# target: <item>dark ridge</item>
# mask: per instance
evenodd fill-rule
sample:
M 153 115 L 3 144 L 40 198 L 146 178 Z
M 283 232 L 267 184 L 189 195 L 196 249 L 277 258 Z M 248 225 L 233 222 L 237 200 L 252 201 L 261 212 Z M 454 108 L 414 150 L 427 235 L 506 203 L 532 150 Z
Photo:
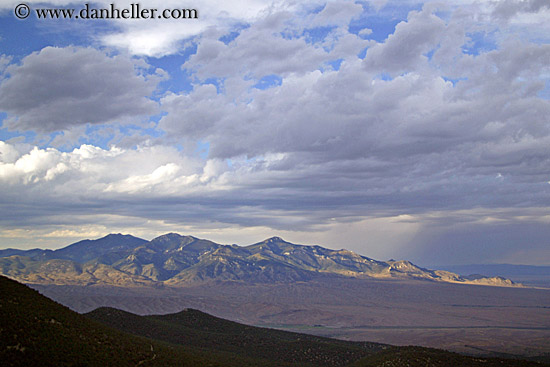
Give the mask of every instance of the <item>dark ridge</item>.
M 140 316 L 111 308 L 99 308 L 85 315 L 111 326 L 130 333 L 168 342 L 206 349 L 214 348 L 218 351 L 233 353 L 252 358 L 283 362 L 301 366 L 345 366 L 359 359 L 370 355 L 387 347 L 383 344 L 364 342 L 350 342 L 278 330 L 249 326 L 218 318 L 194 309 L 187 309 L 175 314 L 151 316 Z
M 150 366 L 185 366 L 189 367 L 202 366 L 277 366 L 267 361 L 252 360 L 211 350 L 207 353 L 202 350 L 182 346 L 178 346 L 125 333 L 107 326 L 75 312 L 45 297 L 24 285 L 0 275 L 0 366 L 39 366 L 135 366 L 139 365 Z
M 541 366 L 538 362 L 500 358 L 490 358 L 472 357 L 437 349 L 420 347 L 395 347 L 377 343 L 344 341 L 272 329 L 249 326 L 216 317 L 194 309 L 186 309 L 176 314 L 141 316 L 111 308 L 100 308 L 85 315 L 88 317 L 127 332 L 170 343 L 190 346 L 206 350 L 215 350 L 266 361 L 276 361 L 280 365 L 305 366 L 419 366 L 441 367 L 446 366 L 500 367 Z

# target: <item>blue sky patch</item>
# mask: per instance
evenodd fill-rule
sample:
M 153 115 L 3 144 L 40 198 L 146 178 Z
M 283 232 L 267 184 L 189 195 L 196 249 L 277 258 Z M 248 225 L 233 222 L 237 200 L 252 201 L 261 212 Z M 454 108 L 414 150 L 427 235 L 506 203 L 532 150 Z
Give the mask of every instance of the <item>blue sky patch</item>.
M 282 84 L 282 77 L 278 75 L 272 74 L 271 75 L 267 75 L 259 79 L 259 81 L 252 87 L 262 90 L 264 90 L 272 87 L 279 86 Z
M 477 56 L 482 53 L 497 49 L 498 45 L 497 45 L 495 37 L 494 32 L 489 33 L 485 32 L 475 32 L 473 33 L 467 33 L 469 40 L 462 48 L 464 53 L 470 55 Z

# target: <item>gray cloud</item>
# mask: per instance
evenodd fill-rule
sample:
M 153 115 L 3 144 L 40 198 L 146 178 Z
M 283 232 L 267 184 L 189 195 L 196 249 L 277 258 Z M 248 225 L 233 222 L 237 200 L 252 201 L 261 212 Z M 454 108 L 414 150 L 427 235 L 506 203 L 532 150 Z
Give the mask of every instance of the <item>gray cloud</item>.
M 23 59 L 20 65 L 10 65 L 5 72 L 10 76 L 0 84 L 0 109 L 9 113 L 9 118 L 4 123 L 10 130 L 49 132 L 63 130 L 76 125 L 104 123 L 116 121 L 126 121 L 131 118 L 153 114 L 158 111 L 157 104 L 149 99 L 158 81 L 158 76 L 145 77 L 138 72 L 140 64 L 124 56 L 108 56 L 104 52 L 89 48 L 79 48 L 75 47 L 63 48 L 46 47 L 39 52 L 31 54 Z
M 157 228 L 255 228 L 311 234 L 331 230 L 335 239 L 349 227 L 361 235 L 346 234 L 353 243 L 331 245 L 360 251 L 366 232 L 360 230 L 360 222 L 377 227 L 370 220 L 410 216 L 409 231 L 425 231 L 416 237 L 401 236 L 393 249 L 415 248 L 404 255 L 415 259 L 447 260 L 451 254 L 461 261 L 475 256 L 487 259 L 513 255 L 513 249 L 519 247 L 520 235 L 506 243 L 505 227 L 493 223 L 494 217 L 520 234 L 537 230 L 547 220 L 541 217 L 550 204 L 550 102 L 540 95 L 548 83 L 550 47 L 517 37 L 507 40 L 508 28 L 500 29 L 460 7 L 443 19 L 429 7 L 411 13 L 384 42 L 368 41 L 348 32 L 348 25 L 361 9 L 350 2 L 340 9 L 328 5 L 320 13 L 305 15 L 306 20 L 281 10 L 257 20 L 227 44 L 218 40 L 224 32 L 213 27 L 198 38 L 197 52 L 182 67 L 196 79 L 192 91 L 164 94 L 160 104 L 165 113 L 157 127 L 166 134 L 146 144 L 136 136 L 121 137 L 122 147 L 106 150 L 88 146 L 66 153 L 51 149 L 23 149 L 16 143 L 0 146 L 0 202 L 7 210 L 0 221 L 7 228 L 23 221 L 29 226 L 44 227 L 62 222 L 82 226 L 89 220 L 105 225 L 110 215 L 124 223 L 152 222 Z M 131 61 L 84 49 L 56 50 L 77 60 L 76 54 L 92 53 L 98 64 L 120 63 L 125 80 L 113 79 L 125 87 L 114 94 L 128 108 L 130 101 L 146 101 L 155 85 L 135 72 Z M 40 122 L 51 129 L 73 127 L 52 143 L 61 145 L 79 131 L 77 125 L 55 117 L 47 106 L 53 125 L 22 110 L 9 111 L 32 129 Z M 476 56 L 463 51 L 475 30 L 496 32 L 496 46 L 490 52 L 481 48 Z M 22 91 L 12 80 L 26 86 L 24 75 L 38 75 L 24 69 L 43 53 L 30 55 L 21 66 L 10 66 L 11 77 L 0 88 Z M 88 96 L 101 96 L 98 91 L 76 84 L 86 95 L 76 95 L 85 108 L 79 124 L 94 117 Z M 306 24 L 331 28 L 323 39 L 309 40 Z M 261 77 L 276 74 L 282 81 L 262 90 L 254 87 Z M 132 117 L 99 110 L 96 122 Z M 209 143 L 208 158 L 201 158 L 193 149 L 198 142 Z M 60 107 L 66 97 L 60 81 L 58 97 L 44 100 Z M 458 235 L 470 231 L 487 243 L 484 250 L 470 236 Z M 534 239 L 524 246 L 541 251 L 541 238 Z M 201 84 L 210 78 L 219 79 L 219 86 Z M 163 146 L 177 143 L 187 147 L 182 151 Z M 330 62 L 341 58 L 340 67 L 332 67 Z M 338 9 L 336 21 L 327 15 Z M 445 253 L 447 241 L 455 250 Z M 368 46 L 365 58 L 357 56 Z M 386 228 L 402 228 L 394 222 Z
M 520 13 L 536 13 L 542 9 L 546 9 L 550 8 L 550 4 L 545 0 L 502 0 L 493 2 L 494 4 L 493 16 L 500 19 L 507 20 L 512 18 Z
M 383 42 L 371 45 L 364 61 L 352 52 L 342 55 L 344 59 L 338 71 L 318 71 L 321 60 L 304 59 L 294 74 L 285 75 L 281 85 L 266 90 L 227 88 L 219 94 L 214 87 L 197 86 L 190 94 L 169 96 L 161 102 L 168 113 L 159 125 L 172 136 L 205 140 L 210 143 L 210 157 L 238 161 L 243 157 L 254 158 L 244 165 L 251 171 L 236 171 L 225 176 L 234 186 L 232 197 L 238 197 L 241 204 L 269 212 L 304 213 L 312 225 L 329 223 L 331 217 L 358 218 L 366 215 L 387 216 L 402 214 L 424 214 L 434 211 L 468 210 L 479 207 L 495 210 L 504 207 L 547 207 L 550 203 L 548 192 L 550 145 L 550 102 L 537 96 L 544 84 L 543 75 L 548 72 L 548 46 L 516 41 L 503 41 L 497 49 L 474 56 L 463 53 L 462 47 L 468 40 L 467 30 L 476 20 L 462 13 L 451 17 L 447 23 L 432 13 L 434 9 L 426 8 L 420 12 L 414 12 Z M 270 64 L 269 53 L 264 60 L 258 60 L 259 51 L 254 58 L 244 54 L 227 61 L 227 66 L 212 73 L 198 65 L 202 77 L 214 76 L 245 80 L 244 73 L 234 66 L 239 62 L 245 65 L 262 65 L 262 73 L 277 73 L 279 66 Z M 216 213 L 222 221 L 231 220 L 243 224 L 248 222 L 238 216 L 224 218 L 224 208 L 234 208 L 236 204 L 216 196 L 216 202 L 222 205 Z M 286 228 L 299 228 L 276 220 L 275 214 L 270 220 L 262 218 L 259 222 Z M 255 29 L 250 27 L 247 34 L 237 37 L 234 43 L 253 37 Z M 384 80 L 378 76 L 385 72 L 395 73 L 392 80 Z M 431 60 L 423 54 L 431 50 L 436 50 Z M 276 44 L 265 43 L 273 52 L 278 51 Z
M 453 225 L 441 227 L 426 226 L 408 241 L 408 245 L 403 248 L 403 255 L 415 261 L 421 261 L 427 265 L 502 263 L 525 264 L 546 264 L 550 262 L 550 257 L 547 251 L 550 229 L 547 222 L 527 220 L 499 221 L 484 223 L 457 223 Z
M 291 74 L 302 74 L 320 67 L 326 62 L 357 53 L 366 46 L 367 42 L 338 28 L 329 33 L 325 38 L 317 42 L 309 43 L 303 33 L 307 27 L 335 27 L 340 24 L 346 24 L 361 11 L 361 6 L 348 3 L 337 5 L 329 3 L 319 14 L 303 19 L 298 19 L 288 12 L 276 12 L 256 22 L 246 29 L 242 30 L 238 37 L 227 44 L 219 40 L 220 34 L 214 30 L 205 33 L 199 41 L 196 53 L 182 67 L 193 70 L 200 79 L 215 77 L 224 78 L 236 75 L 254 79 L 273 74 L 284 76 Z
M 425 7 L 423 11 L 418 12 L 414 11 L 409 14 L 408 20 L 397 25 L 393 34 L 389 35 L 386 41 L 375 45 L 368 50 L 364 63 L 366 68 L 378 72 L 399 73 L 411 70 L 417 70 L 422 64 L 427 62 L 426 54 L 437 46 L 445 29 L 445 24 L 443 20 L 433 14 L 431 7 Z

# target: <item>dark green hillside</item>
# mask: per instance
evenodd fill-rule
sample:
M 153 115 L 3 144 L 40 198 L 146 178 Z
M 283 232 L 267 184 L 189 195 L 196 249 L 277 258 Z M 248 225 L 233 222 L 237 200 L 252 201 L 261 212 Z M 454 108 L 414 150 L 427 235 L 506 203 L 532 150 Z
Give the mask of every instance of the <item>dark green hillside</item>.
M 208 349 L 233 353 L 250 357 L 290 363 L 300 366 L 345 366 L 361 358 L 382 350 L 385 346 L 374 343 L 348 342 L 302 334 L 243 325 L 238 323 L 218 318 L 193 309 L 189 309 L 175 314 L 154 316 L 139 316 L 112 308 L 99 308 L 85 315 L 111 326 L 127 332 L 173 343 Z
M 227 354 L 200 351 L 150 340 L 118 331 L 94 321 L 52 301 L 26 286 L 4 277 L 0 276 L 0 366 L 9 366 L 165 366 L 254 366 L 271 365 L 265 361 L 254 361 Z
M 471 357 L 436 349 L 411 346 L 405 347 L 391 347 L 375 355 L 361 360 L 351 365 L 351 367 L 376 367 L 380 366 L 391 367 L 400 367 L 404 366 L 413 367 L 495 367 L 517 367 L 542 366 L 542 364 L 521 360 L 517 360 L 494 358 Z

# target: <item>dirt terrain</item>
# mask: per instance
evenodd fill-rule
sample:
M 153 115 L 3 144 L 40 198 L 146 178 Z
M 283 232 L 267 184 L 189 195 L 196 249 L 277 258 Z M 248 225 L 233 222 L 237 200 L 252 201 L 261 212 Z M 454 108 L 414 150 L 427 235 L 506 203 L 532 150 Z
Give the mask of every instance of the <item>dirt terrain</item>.
M 188 306 L 214 315 L 248 324 L 273 327 L 344 339 L 381 342 L 399 345 L 420 345 L 476 354 L 501 353 L 529 356 L 550 355 L 550 289 L 496 287 L 450 284 L 426 281 L 401 281 L 348 279 L 342 280 L 333 279 L 326 282 L 301 282 L 290 284 L 248 284 L 236 282 L 213 282 L 191 287 L 138 288 L 55 286 L 34 285 L 41 293 L 79 312 L 87 312 L 101 306 L 114 307 L 139 314 L 157 314 L 177 312 Z

